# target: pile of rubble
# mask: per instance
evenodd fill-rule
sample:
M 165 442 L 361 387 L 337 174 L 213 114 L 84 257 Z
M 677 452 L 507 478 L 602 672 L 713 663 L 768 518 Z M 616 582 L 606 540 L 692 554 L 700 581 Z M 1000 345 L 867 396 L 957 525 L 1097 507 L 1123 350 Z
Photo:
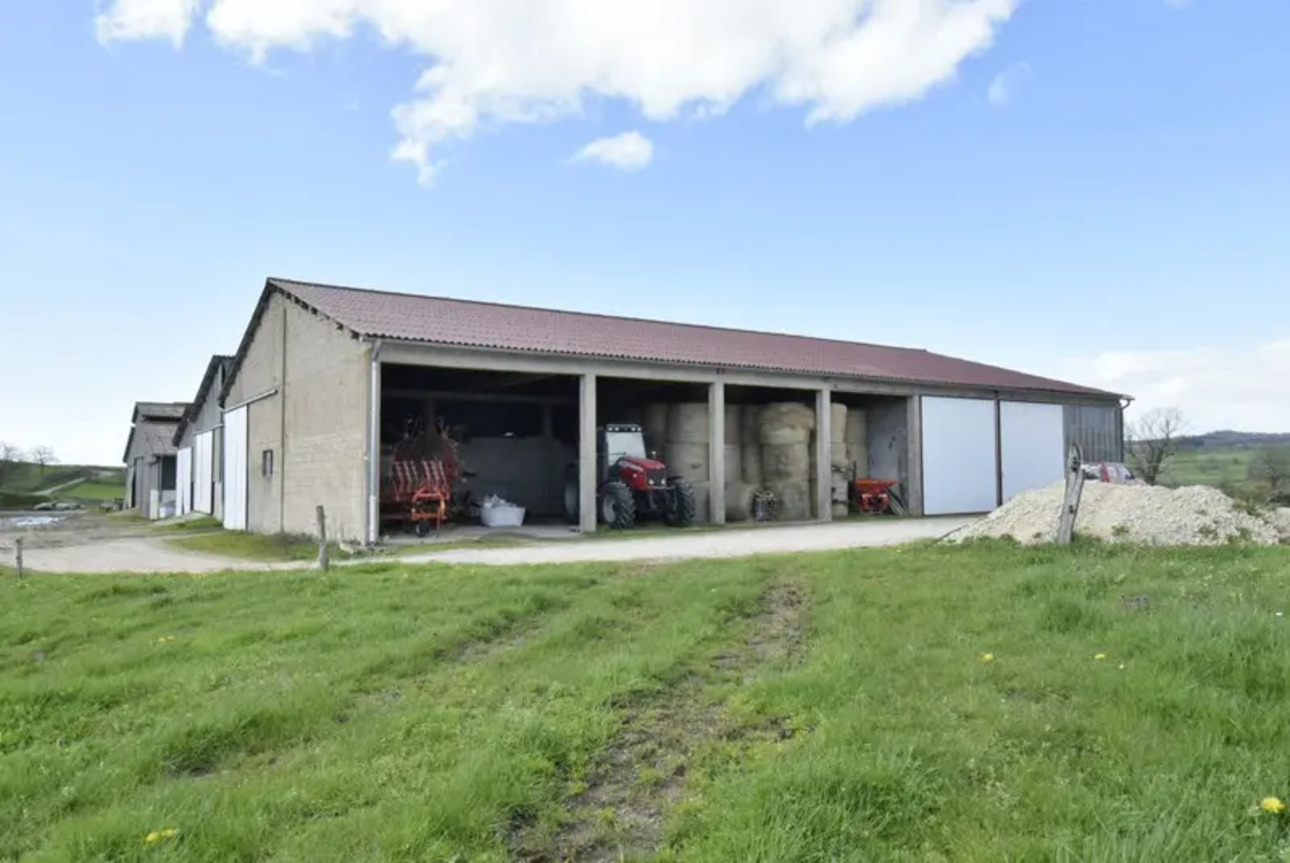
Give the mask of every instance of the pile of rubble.
M 1215 488 L 1196 486 L 1173 489 L 1147 486 L 1090 482 L 1085 483 L 1075 525 L 1076 534 L 1106 541 L 1168 546 L 1221 545 L 1230 542 L 1272 545 L 1290 542 L 1290 509 L 1265 512 L 1242 506 Z M 1057 483 L 1049 487 L 1021 494 L 983 519 L 951 535 L 950 542 L 983 537 L 1010 537 L 1024 544 L 1050 543 L 1055 535 L 1064 497 L 1064 483 Z

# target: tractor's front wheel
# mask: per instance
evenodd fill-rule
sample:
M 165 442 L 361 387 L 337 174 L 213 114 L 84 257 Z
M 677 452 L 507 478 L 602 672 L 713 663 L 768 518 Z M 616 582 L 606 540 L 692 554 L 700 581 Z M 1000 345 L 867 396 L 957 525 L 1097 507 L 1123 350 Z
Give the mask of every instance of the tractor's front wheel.
M 635 501 L 631 491 L 623 482 L 610 481 L 603 484 L 600 489 L 599 500 L 601 522 L 614 529 L 631 529 L 635 523 Z
M 580 490 L 578 470 L 577 466 L 571 464 L 566 467 L 563 500 L 564 515 L 568 524 L 575 525 L 579 523 L 580 517 Z
M 694 523 L 696 516 L 696 504 L 694 488 L 688 481 L 677 478 L 671 480 L 672 490 L 668 500 L 668 507 L 665 513 L 665 520 L 668 525 L 679 527 L 687 527 Z

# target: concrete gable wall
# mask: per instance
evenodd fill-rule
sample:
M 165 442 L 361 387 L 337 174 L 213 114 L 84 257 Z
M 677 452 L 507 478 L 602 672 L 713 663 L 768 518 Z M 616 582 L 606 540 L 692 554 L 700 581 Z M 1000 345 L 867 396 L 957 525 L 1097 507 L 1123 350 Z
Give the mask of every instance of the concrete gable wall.
M 364 535 L 368 368 L 366 347 L 330 322 L 276 294 L 272 294 L 226 400 L 226 409 L 276 390 L 274 395 L 257 400 L 248 406 L 248 530 L 261 533 L 314 533 L 316 524 L 315 507 L 322 504 L 328 513 L 329 535 L 359 541 Z M 267 477 L 262 474 L 263 452 L 273 452 L 273 474 Z

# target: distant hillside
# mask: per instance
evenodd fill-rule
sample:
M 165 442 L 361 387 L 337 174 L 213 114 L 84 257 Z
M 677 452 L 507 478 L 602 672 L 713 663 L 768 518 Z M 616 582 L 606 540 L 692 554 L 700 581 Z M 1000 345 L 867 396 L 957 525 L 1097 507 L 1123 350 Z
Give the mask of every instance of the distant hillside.
M 1179 451 L 1192 450 L 1223 450 L 1246 449 L 1268 446 L 1283 446 L 1290 445 L 1290 433 L 1258 433 L 1229 430 L 1221 430 L 1199 435 L 1189 436 L 1177 439 Z
M 3 482 L 0 486 L 0 510 L 27 509 L 37 504 L 51 500 L 71 500 L 88 504 L 124 496 L 124 468 L 86 465 L 46 465 L 43 470 L 40 465 L 28 462 L 11 462 L 4 465 Z

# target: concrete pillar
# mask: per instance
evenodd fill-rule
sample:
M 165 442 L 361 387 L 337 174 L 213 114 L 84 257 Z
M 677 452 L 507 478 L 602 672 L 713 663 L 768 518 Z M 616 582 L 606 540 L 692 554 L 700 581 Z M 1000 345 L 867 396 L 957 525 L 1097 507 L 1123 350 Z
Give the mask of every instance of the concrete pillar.
M 719 381 L 709 385 L 709 452 L 710 520 L 712 524 L 724 524 L 726 512 L 725 495 L 725 432 L 724 428 L 725 410 L 725 398 L 724 383 Z
M 816 391 L 816 412 L 817 416 L 816 435 L 816 471 L 817 497 L 815 503 L 817 519 L 821 521 L 832 521 L 832 476 L 831 391 L 827 388 Z
M 580 379 L 579 446 L 579 467 L 580 501 L 579 505 L 580 529 L 582 533 L 594 533 L 597 528 L 597 509 L 596 490 L 598 482 L 597 469 L 597 377 L 593 374 L 583 374 Z
M 923 515 L 922 444 L 921 419 L 921 395 L 915 395 L 908 400 L 907 421 L 907 485 L 903 490 L 909 515 Z

